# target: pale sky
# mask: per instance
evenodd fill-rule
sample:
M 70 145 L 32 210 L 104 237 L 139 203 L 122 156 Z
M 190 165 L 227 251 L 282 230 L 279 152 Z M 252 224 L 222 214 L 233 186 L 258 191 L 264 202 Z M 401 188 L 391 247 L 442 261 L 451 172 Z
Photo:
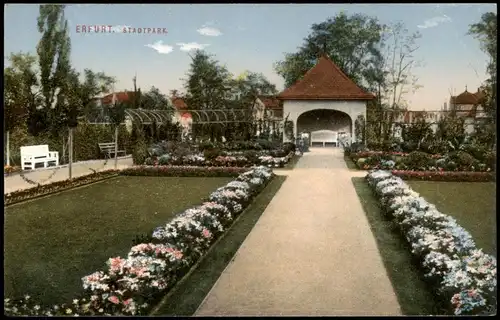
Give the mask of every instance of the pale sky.
M 203 48 L 228 67 L 229 71 L 236 75 L 246 70 L 261 72 L 281 90 L 284 80 L 273 71 L 273 63 L 284 58 L 284 52 L 295 52 L 309 33 L 312 24 L 322 22 L 342 11 L 352 14 L 361 13 L 376 17 L 383 23 L 403 22 L 410 31 L 420 31 L 422 36 L 416 58 L 424 64 L 414 72 L 423 87 L 415 95 L 406 97 L 411 110 L 438 110 L 449 97 L 449 92 L 452 87 L 458 95 L 467 87 L 472 92 L 486 79 L 486 56 L 480 49 L 478 41 L 467 34 L 469 25 L 478 21 L 483 13 L 496 10 L 496 4 L 396 4 L 392 5 L 318 4 L 256 4 L 252 5 L 242 4 L 186 4 L 151 4 L 143 5 L 108 4 L 104 5 L 69 5 L 65 12 L 71 29 L 72 63 L 80 72 L 85 68 L 103 72 L 117 78 L 116 90 L 133 89 L 132 78 L 136 73 L 138 86 L 145 90 L 154 85 L 167 95 L 172 88 L 183 92 L 183 81 L 190 65 L 189 51 L 198 48 Z M 4 7 L 4 56 L 21 51 L 35 53 L 37 43 L 40 38 L 36 25 L 38 5 L 8 5 Z M 82 25 L 108 25 L 114 27 L 112 33 L 82 33 Z M 161 29 L 160 33 L 122 33 L 122 26 Z

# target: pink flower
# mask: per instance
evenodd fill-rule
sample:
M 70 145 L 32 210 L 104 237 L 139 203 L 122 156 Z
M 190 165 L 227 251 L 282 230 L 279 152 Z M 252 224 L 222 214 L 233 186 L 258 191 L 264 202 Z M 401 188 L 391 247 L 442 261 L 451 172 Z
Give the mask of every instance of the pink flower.
M 208 229 L 204 228 L 202 232 L 202 233 L 205 238 L 209 238 L 211 235 L 210 231 Z
M 110 258 L 109 261 L 110 269 L 112 272 L 116 272 L 121 270 L 125 262 L 125 260 L 119 257 L 115 257 L 117 258 Z
M 123 301 L 123 303 L 126 307 L 128 305 L 132 302 L 132 299 L 130 298 L 128 299 Z
M 180 260 L 180 258 L 181 260 L 183 256 L 182 252 L 181 252 L 177 250 L 175 250 L 173 254 L 174 254 L 175 258 Z
M 118 297 L 116 296 L 111 296 L 107 299 L 114 304 L 119 304 L 119 302 L 120 302 Z

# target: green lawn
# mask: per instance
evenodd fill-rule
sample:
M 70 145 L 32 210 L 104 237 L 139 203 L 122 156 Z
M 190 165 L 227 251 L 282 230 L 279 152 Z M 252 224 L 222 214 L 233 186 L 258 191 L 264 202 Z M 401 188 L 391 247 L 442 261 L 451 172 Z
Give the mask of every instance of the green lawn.
M 285 180 L 286 176 L 276 176 L 254 200 L 250 205 L 238 218 L 233 225 L 221 239 L 217 242 L 200 262 L 196 269 L 179 283 L 158 306 L 153 315 L 170 316 L 192 316 L 202 302 L 226 267 L 233 258 L 237 251 Z
M 4 295 L 16 297 L 29 292 L 34 298 L 42 303 L 52 304 L 71 301 L 77 292 L 82 290 L 82 277 L 103 268 L 106 260 L 110 257 L 126 255 L 133 244 L 132 240 L 138 235 L 148 233 L 154 228 L 168 221 L 174 214 L 198 204 L 214 190 L 233 179 L 231 178 L 124 177 L 122 176 L 99 183 L 28 202 L 10 206 L 5 209 L 4 240 Z
M 496 184 L 489 182 L 443 182 L 421 181 L 406 181 L 409 185 L 429 202 L 435 205 L 440 212 L 454 217 L 460 225 L 470 232 L 474 239 L 478 248 L 482 248 L 486 252 L 496 256 Z
M 294 155 L 284 167 L 279 169 L 286 169 L 290 170 L 294 169 L 294 168 L 300 159 L 302 157 L 295 155 Z
M 418 267 L 413 263 L 412 259 L 411 250 L 401 236 L 398 227 L 382 214 L 378 201 L 364 178 L 353 178 L 352 180 L 365 212 L 384 264 L 397 296 L 402 311 L 404 315 L 434 315 L 445 314 L 435 296 L 425 281 Z
M 359 170 L 355 163 L 353 161 L 349 156 L 344 156 L 344 160 L 348 169 L 353 170 Z

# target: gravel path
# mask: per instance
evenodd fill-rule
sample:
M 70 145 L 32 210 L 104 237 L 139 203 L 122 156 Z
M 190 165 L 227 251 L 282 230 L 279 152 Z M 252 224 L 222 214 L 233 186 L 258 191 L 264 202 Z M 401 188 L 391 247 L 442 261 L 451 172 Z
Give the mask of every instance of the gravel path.
M 196 312 L 196 316 L 219 315 L 239 315 L 244 316 L 275 315 L 331 316 L 338 315 L 401 315 L 400 307 L 380 256 L 368 222 L 351 180 L 352 176 L 364 176 L 366 172 L 353 172 L 348 170 L 344 162 L 342 150 L 333 148 L 314 148 L 300 159 L 295 168 L 287 173 L 288 177 L 236 254 Z
M 68 179 L 69 177 L 69 170 L 67 165 L 63 166 L 44 169 L 39 169 L 25 173 L 25 177 L 38 183 L 45 184 Z M 96 160 L 74 163 L 72 167 L 72 176 L 76 177 L 93 173 L 90 169 L 91 168 L 98 171 L 114 169 L 114 158 L 106 162 L 103 160 Z M 17 173 L 10 176 L 4 177 L 4 194 L 18 190 L 30 188 L 34 186 L 23 179 Z M 133 165 L 132 156 L 128 156 L 126 157 L 120 157 L 118 161 L 118 168 L 125 168 Z

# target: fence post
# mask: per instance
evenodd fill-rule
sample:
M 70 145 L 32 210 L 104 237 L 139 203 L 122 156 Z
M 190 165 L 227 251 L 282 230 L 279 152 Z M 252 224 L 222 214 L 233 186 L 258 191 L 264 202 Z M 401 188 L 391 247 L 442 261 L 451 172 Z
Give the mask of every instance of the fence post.
M 72 171 L 73 153 L 73 129 L 71 126 L 69 129 L 69 138 L 68 136 L 69 144 L 69 152 L 68 156 L 69 160 L 69 167 L 68 165 L 69 171 L 69 178 L 71 181 L 72 177 Z
M 6 162 L 7 166 L 10 166 L 10 136 L 10 132 L 8 131 L 6 131 L 6 155 L 7 157 Z
M 119 127 L 117 124 L 115 127 L 115 155 L 114 168 L 115 170 L 117 169 L 118 155 L 117 157 L 118 147 L 118 139 Z

